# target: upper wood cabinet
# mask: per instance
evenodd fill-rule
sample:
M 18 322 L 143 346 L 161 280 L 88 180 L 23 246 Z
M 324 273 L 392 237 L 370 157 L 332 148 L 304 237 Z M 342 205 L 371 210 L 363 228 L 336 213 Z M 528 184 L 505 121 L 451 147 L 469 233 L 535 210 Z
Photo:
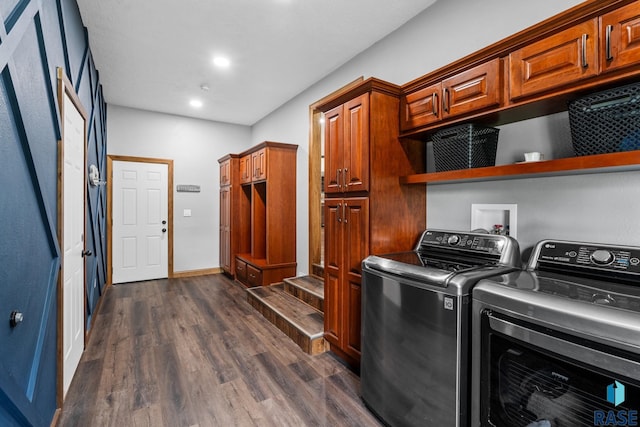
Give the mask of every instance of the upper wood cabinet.
M 263 148 L 251 154 L 252 170 L 252 181 L 256 181 L 263 180 L 267 178 L 267 149 Z
M 439 82 L 409 93 L 401 99 L 401 130 L 406 130 L 426 125 L 492 107 L 500 106 L 502 97 L 502 75 L 499 57 L 480 65 L 454 75 Z
M 240 157 L 240 182 L 244 184 L 252 181 L 253 174 L 252 163 L 252 154 L 248 154 Z
M 557 88 L 608 72 L 615 71 L 637 64 L 640 59 L 640 2 L 634 2 L 597 18 L 591 19 L 512 52 L 509 56 L 510 84 L 510 99 L 514 100 Z
M 227 186 L 231 184 L 231 159 L 230 158 L 219 161 L 220 172 L 220 176 L 219 180 L 220 186 Z
M 635 2 L 602 16 L 600 20 L 600 33 L 604 38 L 604 48 L 600 49 L 600 62 L 602 72 L 606 72 L 621 69 L 638 63 L 640 59 L 640 2 Z
M 334 108 L 325 114 L 325 193 L 333 193 L 363 191 L 367 191 L 369 186 L 369 95 L 368 92 Z
M 598 19 L 592 19 L 561 32 L 512 52 L 509 56 L 510 84 L 509 88 L 510 98 L 513 100 L 565 85 L 579 80 L 594 76 L 598 73 L 598 57 L 597 53 L 598 35 Z
M 433 132 L 441 128 L 470 121 L 491 126 L 500 125 L 565 111 L 569 102 L 583 95 L 609 87 L 631 83 L 640 76 L 640 0 L 587 0 L 561 13 L 408 83 L 402 86 L 400 114 L 400 137 L 429 141 Z

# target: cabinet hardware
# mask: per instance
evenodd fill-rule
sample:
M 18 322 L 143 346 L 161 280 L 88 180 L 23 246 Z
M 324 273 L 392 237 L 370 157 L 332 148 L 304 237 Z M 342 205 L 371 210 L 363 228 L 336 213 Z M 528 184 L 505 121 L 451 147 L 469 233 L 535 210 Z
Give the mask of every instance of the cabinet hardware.
M 587 61 L 587 44 L 588 34 L 583 34 L 582 37 L 582 67 L 587 69 L 589 65 Z
M 341 204 L 338 204 L 337 207 L 337 222 L 342 222 L 341 215 L 340 217 Z
M 432 111 L 433 115 L 437 117 L 438 115 L 438 93 L 436 92 L 435 91 L 432 95 Z
M 613 30 L 613 25 L 607 25 L 606 30 L 606 60 L 609 61 L 613 60 L 613 58 L 611 50 L 611 34 Z
M 448 88 L 445 87 L 443 90 L 443 110 L 445 113 L 449 113 L 449 93 Z
M 346 212 L 347 204 L 346 202 L 343 206 L 343 222 L 346 224 L 348 222 Z
M 336 174 L 336 182 L 339 189 L 341 188 L 340 180 L 340 176 L 342 171 L 341 169 L 337 169 Z
M 347 189 L 348 185 L 348 178 L 347 171 L 348 173 L 348 168 L 344 168 L 342 177 L 343 179 L 343 185 L 345 190 Z

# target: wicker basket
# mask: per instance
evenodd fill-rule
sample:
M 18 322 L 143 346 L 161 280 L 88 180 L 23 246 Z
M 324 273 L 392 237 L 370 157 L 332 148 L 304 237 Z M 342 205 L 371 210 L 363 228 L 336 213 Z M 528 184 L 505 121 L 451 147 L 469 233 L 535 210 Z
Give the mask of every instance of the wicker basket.
M 586 96 L 573 101 L 569 105 L 569 115 L 573 146 L 577 156 L 636 150 L 640 149 L 640 83 L 635 83 L 630 85 L 614 88 Z
M 465 124 L 440 130 L 432 135 L 435 166 L 437 172 L 491 166 L 495 165 L 499 129 L 471 124 Z

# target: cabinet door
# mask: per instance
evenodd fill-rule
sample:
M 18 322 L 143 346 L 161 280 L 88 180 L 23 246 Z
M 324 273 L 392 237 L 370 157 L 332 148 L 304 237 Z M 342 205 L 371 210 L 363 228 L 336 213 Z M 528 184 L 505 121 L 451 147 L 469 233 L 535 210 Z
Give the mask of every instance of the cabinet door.
M 229 273 L 233 274 L 231 267 L 231 186 L 221 188 L 220 193 L 220 267 Z
M 510 54 L 509 59 L 510 83 L 510 96 L 512 100 L 542 92 L 581 80 L 596 75 L 598 71 L 598 57 L 597 53 L 598 33 L 598 23 L 596 18 L 570 28 L 535 43 L 530 44 Z
M 500 66 L 500 60 L 496 58 L 445 80 L 442 83 L 443 90 L 442 99 L 443 118 L 456 116 L 500 105 L 502 82 Z
M 231 182 L 231 175 L 230 177 L 231 171 L 231 162 L 230 160 L 226 160 L 221 163 L 220 164 L 220 186 L 225 186 L 230 184 Z
M 341 199 L 325 199 L 325 265 L 324 272 L 325 284 L 324 291 L 325 295 L 324 306 L 324 323 L 325 339 L 333 345 L 340 347 L 340 326 L 342 322 L 341 301 L 342 250 L 342 204 Z
M 637 64 L 640 57 L 640 2 L 635 2 L 614 11 L 601 17 L 600 26 L 600 33 L 603 38 L 604 44 L 600 50 L 602 72 L 614 70 Z
M 342 160 L 344 147 L 343 107 L 340 105 L 324 114 L 325 123 L 325 127 L 324 131 L 325 135 L 324 148 L 325 153 L 324 160 L 324 189 L 325 193 L 337 193 L 342 191 Z
M 240 160 L 240 179 L 241 183 L 250 183 L 252 179 L 252 157 L 249 153 L 249 155 L 243 156 Z
M 267 179 L 267 150 L 268 149 L 264 148 L 259 150 L 252 154 L 252 169 L 253 167 L 252 180 L 254 181 Z
M 345 116 L 344 123 L 344 141 L 343 164 L 342 177 L 343 191 L 348 192 L 363 191 L 367 191 L 369 186 L 369 94 L 364 94 L 344 104 L 344 112 Z
M 401 100 L 401 130 L 407 130 L 419 127 L 441 120 L 440 95 L 442 88 L 442 84 L 438 83 L 437 84 L 418 90 L 405 96 Z
M 343 201 L 342 226 L 344 230 L 343 245 L 343 282 L 341 287 L 343 304 L 342 347 L 345 352 L 357 360 L 360 358 L 361 340 L 361 327 L 360 323 L 361 311 L 360 291 L 362 270 L 361 263 L 369 254 L 369 198 L 350 198 Z

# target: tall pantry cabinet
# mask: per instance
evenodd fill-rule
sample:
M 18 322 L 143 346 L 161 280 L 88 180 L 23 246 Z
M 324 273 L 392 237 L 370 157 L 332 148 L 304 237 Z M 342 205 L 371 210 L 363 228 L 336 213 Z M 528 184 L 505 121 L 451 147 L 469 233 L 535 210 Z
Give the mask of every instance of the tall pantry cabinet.
M 220 260 L 220 267 L 228 275 L 233 276 L 235 269 L 235 259 L 234 254 L 239 250 L 238 245 L 241 224 L 237 215 L 239 209 L 240 197 L 239 163 L 240 157 L 235 154 L 229 154 L 219 159 L 220 177 L 220 224 L 219 228 L 220 238 L 220 246 L 219 250 Z
M 334 352 L 353 365 L 359 365 L 361 344 L 360 339 L 361 262 L 368 255 L 410 250 L 414 247 L 419 235 L 426 227 L 426 193 L 424 188 L 400 185 L 398 176 L 424 171 L 425 155 L 425 144 L 399 140 L 399 102 L 401 90 L 398 86 L 371 77 L 354 88 L 325 100 L 319 108 L 324 114 L 324 127 L 325 256 L 324 270 L 325 292 L 325 337 Z

